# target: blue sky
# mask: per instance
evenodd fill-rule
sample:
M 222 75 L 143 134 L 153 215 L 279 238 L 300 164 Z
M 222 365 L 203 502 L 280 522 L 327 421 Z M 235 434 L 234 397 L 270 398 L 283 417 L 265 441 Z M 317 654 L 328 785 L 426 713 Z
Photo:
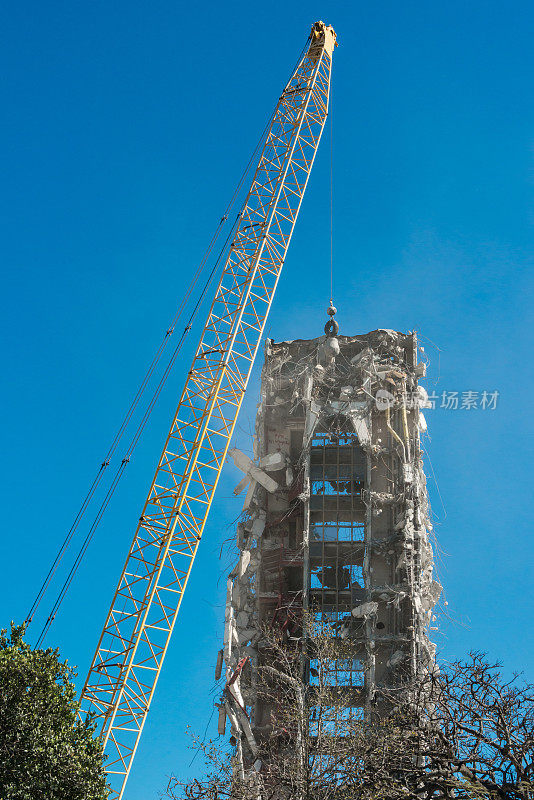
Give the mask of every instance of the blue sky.
M 437 391 L 499 391 L 496 410 L 429 410 L 428 474 L 439 545 L 438 566 L 448 602 L 437 641 L 443 659 L 482 649 L 533 679 L 531 605 L 533 550 L 530 521 L 532 265 L 527 254 L 532 244 L 532 4 L 525 2 L 294 2 L 246 3 L 97 2 L 87 3 L 18 3 L 4 9 L 1 101 L 5 119 L 0 134 L 3 167 L 2 232 L 4 357 L 2 486 L 4 494 L 2 624 L 23 618 L 143 373 L 162 336 L 315 19 L 333 23 L 339 37 L 333 73 L 334 293 L 342 333 L 352 334 L 380 327 L 419 331 L 430 362 L 428 389 Z M 156 799 L 170 773 L 193 774 L 185 725 L 202 734 L 213 709 L 213 668 L 222 633 L 224 577 L 231 559 L 223 546 L 241 506 L 231 493 L 240 476 L 230 464 L 223 476 L 129 784 L 127 800 Z M 199 319 L 47 641 L 58 646 L 84 678 L 198 336 Z M 268 324 L 268 334 L 278 340 L 321 335 L 329 294 L 329 141 L 325 132 Z M 236 443 L 246 449 L 256 404 L 258 366 L 238 424 Z

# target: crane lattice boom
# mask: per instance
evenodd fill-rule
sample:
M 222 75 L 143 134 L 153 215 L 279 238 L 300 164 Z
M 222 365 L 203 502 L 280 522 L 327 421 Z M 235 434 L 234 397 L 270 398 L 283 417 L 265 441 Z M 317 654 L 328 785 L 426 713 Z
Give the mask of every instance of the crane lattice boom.
M 106 767 L 114 798 L 121 798 L 209 511 L 298 214 L 328 112 L 331 60 L 336 34 L 322 22 L 313 26 L 309 46 L 279 99 L 204 329 L 110 608 L 82 694 L 82 714 L 94 714 L 107 756 Z

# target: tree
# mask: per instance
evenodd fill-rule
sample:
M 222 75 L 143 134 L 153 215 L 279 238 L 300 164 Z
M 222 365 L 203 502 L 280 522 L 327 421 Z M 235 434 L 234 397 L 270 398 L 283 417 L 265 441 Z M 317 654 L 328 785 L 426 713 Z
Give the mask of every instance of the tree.
M 481 798 L 492 800 L 532 800 L 534 796 L 534 686 L 520 679 L 518 675 L 509 680 L 504 680 L 499 664 L 489 662 L 484 654 L 471 653 L 467 659 L 453 662 L 440 674 L 428 674 L 422 677 L 394 707 L 397 728 L 401 737 L 411 736 L 417 747 L 418 761 L 416 773 L 418 792 L 415 796 L 425 798 L 443 797 L 458 800 Z
M 351 707 L 330 680 L 344 659 L 350 657 L 350 642 L 333 638 L 326 630 L 315 630 L 307 649 L 315 667 L 310 686 L 305 690 L 301 678 L 301 648 L 291 649 L 281 635 L 265 628 L 262 647 L 270 653 L 258 670 L 258 690 L 273 709 L 270 737 L 262 741 L 256 770 L 235 771 L 235 757 L 215 741 L 196 743 L 203 751 L 209 769 L 204 779 L 189 782 L 171 778 L 165 796 L 174 800 L 331 800 L 497 800 L 534 800 L 534 687 L 521 681 L 518 676 L 505 682 L 498 664 L 491 664 L 484 655 L 474 653 L 462 661 L 456 661 L 440 673 L 437 669 L 422 674 L 414 681 L 407 681 L 397 691 L 379 691 L 370 710 L 359 718 L 345 712 Z
M 24 627 L 12 625 L 10 636 L 6 630 L 0 631 L 0 797 L 4 800 L 103 800 L 109 796 L 104 774 L 102 749 L 98 740 L 94 738 L 94 726 L 89 722 L 81 722 L 77 717 L 79 705 L 76 701 L 76 691 L 72 681 L 75 671 L 65 662 L 60 662 L 58 649 L 32 649 L 24 640 Z

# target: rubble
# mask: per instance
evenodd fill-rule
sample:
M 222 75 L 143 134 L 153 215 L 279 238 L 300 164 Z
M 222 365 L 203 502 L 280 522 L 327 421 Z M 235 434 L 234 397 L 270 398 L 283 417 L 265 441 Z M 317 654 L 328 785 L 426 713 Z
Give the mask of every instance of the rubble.
M 427 429 L 422 410 L 431 406 L 426 392 L 417 380 L 426 374 L 426 365 L 419 362 L 416 334 L 380 329 L 361 336 L 338 336 L 336 322 L 327 335 L 311 340 L 267 341 L 254 439 L 254 459 L 234 448 L 228 455 L 245 475 L 234 491 L 238 494 L 248 487 L 236 538 L 240 556 L 228 579 L 223 652 L 226 682 L 220 706 L 220 726 L 228 720 L 237 743 L 236 760 L 240 772 L 253 769 L 260 741 L 274 725 L 275 709 L 256 699 L 254 674 L 265 657 L 262 626 L 275 626 L 292 642 L 303 636 L 303 612 L 332 629 L 332 635 L 354 644 L 352 687 L 360 679 L 359 705 L 369 710 L 383 687 L 393 687 L 420 670 L 434 669 L 435 646 L 427 636 L 442 589 L 434 577 L 430 514 L 419 436 Z M 360 709 L 349 707 L 346 713 L 358 715 Z
M 364 618 L 372 616 L 376 614 L 378 610 L 378 602 L 374 601 L 363 603 L 352 609 L 351 613 L 353 617 L 358 618 Z

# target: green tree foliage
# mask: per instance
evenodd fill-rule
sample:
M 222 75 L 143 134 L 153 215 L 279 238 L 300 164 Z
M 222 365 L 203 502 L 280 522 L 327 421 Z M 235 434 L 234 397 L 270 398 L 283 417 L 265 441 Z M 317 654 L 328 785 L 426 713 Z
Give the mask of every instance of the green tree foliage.
M 102 749 L 94 734 L 94 725 L 78 720 L 77 715 L 79 707 L 73 682 L 74 670 L 65 662 L 60 662 L 58 649 L 32 649 L 24 640 L 24 626 L 17 627 L 12 624 L 10 636 L 5 629 L 0 634 L 0 800 L 105 800 L 108 796 L 103 767 Z

